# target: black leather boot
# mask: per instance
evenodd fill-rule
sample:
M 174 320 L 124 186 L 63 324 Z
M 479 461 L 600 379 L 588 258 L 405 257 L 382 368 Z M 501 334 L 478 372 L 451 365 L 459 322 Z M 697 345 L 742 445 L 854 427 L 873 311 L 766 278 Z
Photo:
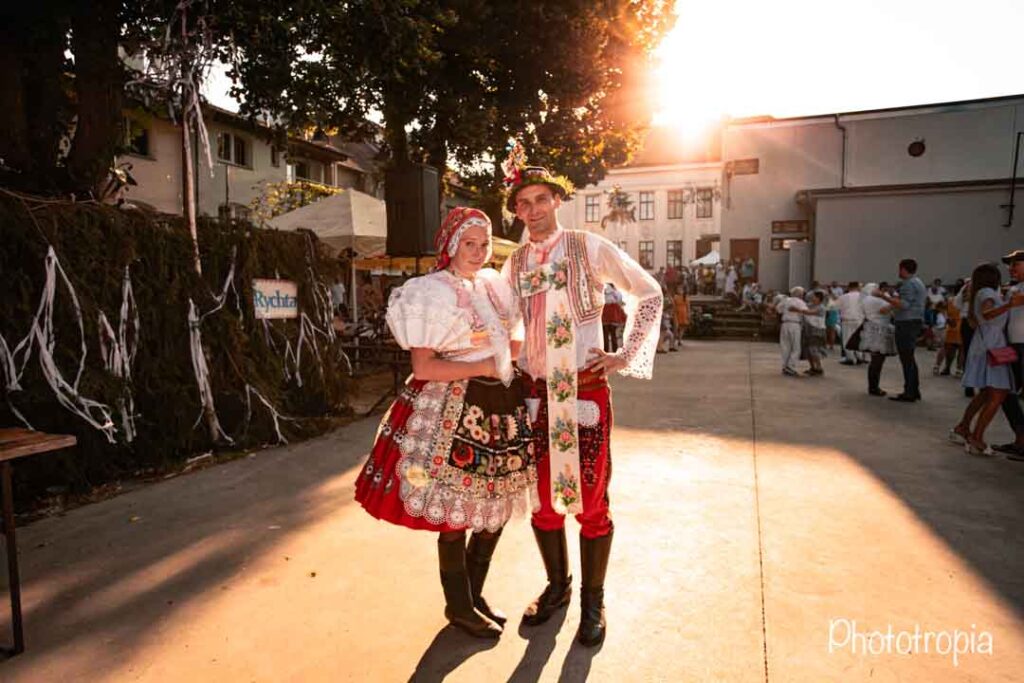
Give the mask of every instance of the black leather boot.
M 571 577 L 568 572 L 568 564 L 567 543 L 564 528 L 553 531 L 543 531 L 533 527 L 534 532 L 546 571 L 548 582 L 547 586 L 538 598 L 525 609 L 522 621 L 523 625 L 532 626 L 544 623 L 559 609 L 569 603 L 571 595 Z
M 481 638 L 499 638 L 502 631 L 500 626 L 475 610 L 473 605 L 466 563 L 466 549 L 464 536 L 454 541 L 448 542 L 438 539 L 438 550 L 441 582 L 446 600 L 445 616 L 450 623 L 473 636 Z
M 492 534 L 472 533 L 466 551 L 466 564 L 473 606 L 479 612 L 499 625 L 503 627 L 507 621 L 507 617 L 502 611 L 491 608 L 481 594 L 495 548 L 502 533 L 500 529 Z
M 581 599 L 581 620 L 577 635 L 577 640 L 582 646 L 593 647 L 603 642 L 606 631 L 605 611 L 603 601 L 604 590 L 603 589 L 612 539 L 612 532 L 605 536 L 594 539 L 580 538 L 582 574 Z

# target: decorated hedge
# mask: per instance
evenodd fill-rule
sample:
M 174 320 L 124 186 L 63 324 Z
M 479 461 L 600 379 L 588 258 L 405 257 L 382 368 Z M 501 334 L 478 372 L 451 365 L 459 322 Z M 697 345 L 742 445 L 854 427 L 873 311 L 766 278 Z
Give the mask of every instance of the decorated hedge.
M 0 196 L 0 270 L 5 291 L 0 298 L 0 379 L 4 388 L 0 424 L 77 435 L 77 448 L 19 461 L 15 470 L 17 498 L 21 508 L 54 487 L 78 493 L 125 476 L 165 470 L 197 454 L 216 448 L 246 448 L 323 431 L 331 416 L 346 412 L 346 359 L 332 330 L 329 285 L 341 276 L 339 265 L 311 234 L 263 230 L 244 223 L 201 220 L 198 233 L 203 276 L 194 271 L 189 231 L 180 217 L 92 204 L 39 200 L 3 192 Z M 298 283 L 299 320 L 257 320 L 253 308 L 253 278 L 287 279 Z

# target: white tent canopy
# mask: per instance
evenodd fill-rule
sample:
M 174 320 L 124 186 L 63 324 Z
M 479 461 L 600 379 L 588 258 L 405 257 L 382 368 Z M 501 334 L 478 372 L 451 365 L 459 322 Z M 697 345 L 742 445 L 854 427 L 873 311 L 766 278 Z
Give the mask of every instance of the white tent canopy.
M 691 265 L 702 266 L 713 266 L 718 264 L 721 260 L 720 253 L 716 250 L 709 251 L 709 253 L 698 259 L 691 261 Z
M 384 201 L 353 189 L 346 189 L 338 194 L 328 197 L 273 218 L 269 222 L 270 227 L 281 230 L 308 229 L 330 247 L 339 252 L 348 248 L 354 249 L 357 258 L 382 253 L 385 249 L 387 230 L 386 210 Z

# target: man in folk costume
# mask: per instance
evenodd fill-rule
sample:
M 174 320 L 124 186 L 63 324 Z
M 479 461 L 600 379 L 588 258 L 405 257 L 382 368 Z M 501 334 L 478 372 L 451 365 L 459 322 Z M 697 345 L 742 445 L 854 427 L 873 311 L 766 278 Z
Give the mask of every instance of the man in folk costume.
M 525 376 L 531 411 L 536 407 L 534 427 L 541 509 L 533 514 L 532 524 L 547 574 L 548 586 L 526 610 L 522 622 L 529 626 L 543 623 L 570 601 L 571 590 L 564 516 L 573 513 L 581 526 L 582 614 L 577 639 L 585 647 L 602 643 L 606 630 L 603 600 L 603 588 L 613 531 L 608 495 L 611 467 L 609 444 L 612 419 L 609 373 L 650 379 L 658 339 L 663 305 L 661 288 L 652 276 L 612 242 L 594 233 L 562 229 L 555 214 L 561 203 L 573 191 L 570 182 L 539 167 L 527 167 L 518 143 L 504 166 L 508 188 L 507 207 L 525 224 L 529 239 L 506 260 L 502 273 L 519 299 L 526 337 L 517 361 Z M 602 317 L 604 283 L 612 282 L 625 298 L 627 315 L 622 348 L 614 354 L 603 350 Z

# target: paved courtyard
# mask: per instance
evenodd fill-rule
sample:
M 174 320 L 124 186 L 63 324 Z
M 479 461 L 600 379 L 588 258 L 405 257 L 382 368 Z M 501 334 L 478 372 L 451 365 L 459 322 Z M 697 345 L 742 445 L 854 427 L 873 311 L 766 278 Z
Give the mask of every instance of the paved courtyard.
M 584 681 L 1020 681 L 1024 667 L 1024 463 L 974 458 L 944 440 L 965 403 L 954 379 L 933 377 L 922 350 L 923 403 L 901 405 L 866 395 L 865 371 L 827 361 L 825 378 L 781 377 L 776 345 L 688 342 L 682 352 L 658 356 L 655 381 L 615 380 L 612 503 L 617 528 L 607 586 L 608 640 L 596 651 L 573 645 L 579 602 L 541 628 L 522 631 L 514 619 L 498 643 L 478 643 L 445 626 L 433 535 L 398 529 L 369 518 L 353 500 L 353 482 L 377 425 L 367 419 L 315 440 L 279 448 L 142 489 L 19 529 L 28 651 L 0 665 L 2 681 Z M 543 587 L 541 564 L 526 520 L 513 520 L 498 548 L 488 585 L 489 602 L 515 614 Z M 891 360 L 882 387 L 899 389 L 898 362 Z M 1009 437 L 1000 415 L 990 436 L 998 442 Z M 576 522 L 569 521 L 571 560 L 577 562 Z

